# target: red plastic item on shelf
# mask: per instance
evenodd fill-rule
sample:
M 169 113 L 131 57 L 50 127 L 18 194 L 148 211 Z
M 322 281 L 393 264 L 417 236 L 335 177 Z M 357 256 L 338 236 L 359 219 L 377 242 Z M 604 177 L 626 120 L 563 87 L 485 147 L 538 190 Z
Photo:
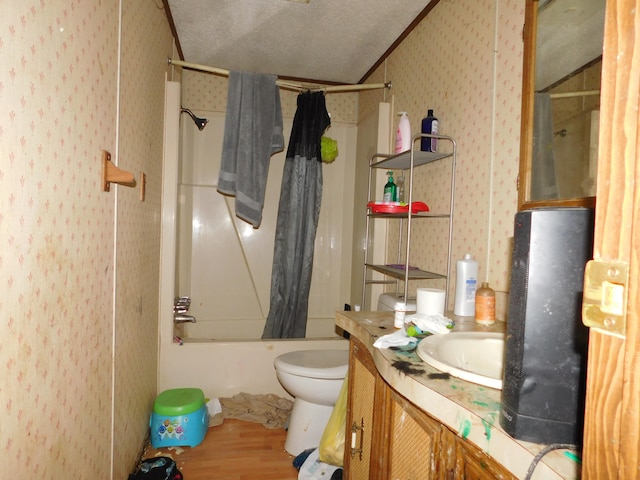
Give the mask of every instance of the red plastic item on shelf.
M 401 214 L 409 213 L 409 205 L 407 204 L 380 202 L 376 202 L 372 201 L 367 204 L 367 207 L 371 209 L 372 213 Z M 413 214 L 430 211 L 426 203 L 417 201 L 411 203 L 411 213 Z

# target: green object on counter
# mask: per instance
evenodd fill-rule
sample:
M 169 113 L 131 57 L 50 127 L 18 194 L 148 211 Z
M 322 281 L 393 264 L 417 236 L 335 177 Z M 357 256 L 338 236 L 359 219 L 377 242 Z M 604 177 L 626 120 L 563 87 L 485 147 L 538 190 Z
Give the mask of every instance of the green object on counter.
M 406 332 L 408 336 L 413 337 L 426 337 L 432 335 L 430 332 L 423 331 L 419 328 L 412 324 L 410 324 L 406 326 Z

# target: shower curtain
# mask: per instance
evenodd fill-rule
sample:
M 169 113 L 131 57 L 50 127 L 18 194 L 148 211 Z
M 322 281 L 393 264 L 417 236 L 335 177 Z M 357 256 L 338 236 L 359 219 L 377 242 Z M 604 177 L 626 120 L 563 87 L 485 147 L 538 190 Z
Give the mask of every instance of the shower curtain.
M 555 171 L 555 160 L 553 148 L 553 128 L 551 99 L 549 93 L 535 93 L 534 100 L 534 115 L 533 138 L 532 164 L 531 173 L 531 200 L 558 199 L 558 190 Z
M 322 166 L 320 150 L 320 139 L 330 123 L 323 92 L 307 92 L 299 95 L 284 167 L 276 228 L 270 297 L 270 308 L 262 338 L 304 338 L 306 333 L 308 302 L 312 271 L 315 239 L 320 210 L 322 193 Z

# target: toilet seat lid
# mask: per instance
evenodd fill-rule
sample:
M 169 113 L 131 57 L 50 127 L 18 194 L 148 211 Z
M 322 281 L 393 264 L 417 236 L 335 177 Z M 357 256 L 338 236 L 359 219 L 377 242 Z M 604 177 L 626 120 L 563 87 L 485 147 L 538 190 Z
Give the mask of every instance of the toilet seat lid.
M 348 369 L 348 360 L 349 354 L 348 350 L 311 350 L 307 351 L 295 351 L 284 354 L 277 357 L 274 362 L 275 368 L 281 371 L 295 375 L 307 377 L 326 379 L 339 379 L 345 377 Z

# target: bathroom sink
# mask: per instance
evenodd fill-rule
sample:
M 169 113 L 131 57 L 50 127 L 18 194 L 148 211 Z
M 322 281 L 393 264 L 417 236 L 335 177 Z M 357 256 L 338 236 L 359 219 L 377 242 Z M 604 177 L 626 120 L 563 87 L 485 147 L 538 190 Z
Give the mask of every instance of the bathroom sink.
M 418 344 L 417 353 L 422 360 L 431 366 L 458 378 L 481 385 L 497 389 L 502 389 L 502 378 L 504 359 L 504 334 L 500 333 L 476 332 L 454 332 L 443 335 L 433 335 L 425 338 Z

